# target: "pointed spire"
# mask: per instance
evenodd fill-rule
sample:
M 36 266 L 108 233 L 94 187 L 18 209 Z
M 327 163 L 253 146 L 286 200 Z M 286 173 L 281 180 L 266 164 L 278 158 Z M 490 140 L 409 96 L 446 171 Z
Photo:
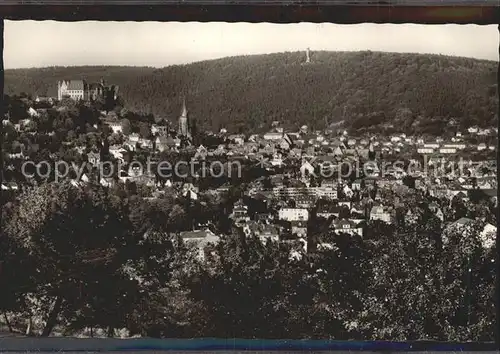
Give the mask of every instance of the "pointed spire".
M 181 117 L 187 117 L 187 110 L 185 100 L 185 96 L 183 99 L 183 105 L 181 115 Z
M 185 101 L 185 97 L 183 97 L 183 105 L 181 115 L 179 119 L 179 127 L 178 134 L 185 137 L 190 137 L 190 132 L 188 119 L 187 114 L 187 110 Z

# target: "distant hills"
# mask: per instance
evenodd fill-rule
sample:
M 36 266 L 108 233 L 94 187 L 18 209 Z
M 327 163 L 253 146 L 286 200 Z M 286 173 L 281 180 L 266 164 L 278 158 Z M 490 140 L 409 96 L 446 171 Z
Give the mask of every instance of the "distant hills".
M 175 120 L 179 114 L 183 95 L 185 95 L 190 117 L 196 120 L 199 127 L 215 130 L 223 126 L 234 132 L 267 129 L 275 119 L 294 127 L 306 124 L 312 128 L 320 128 L 342 120 L 348 128 L 370 131 L 393 129 L 440 135 L 447 126 L 465 127 L 473 125 L 496 126 L 498 118 L 497 77 L 497 62 L 435 55 L 364 52 L 312 52 L 310 64 L 305 64 L 305 52 L 291 52 L 263 55 L 231 57 L 157 69 L 148 67 L 57 67 L 37 69 L 5 70 L 5 92 L 9 94 L 56 95 L 56 82 L 62 79 L 81 78 L 96 82 L 103 76 L 108 83 L 119 85 L 125 108 L 130 110 Z

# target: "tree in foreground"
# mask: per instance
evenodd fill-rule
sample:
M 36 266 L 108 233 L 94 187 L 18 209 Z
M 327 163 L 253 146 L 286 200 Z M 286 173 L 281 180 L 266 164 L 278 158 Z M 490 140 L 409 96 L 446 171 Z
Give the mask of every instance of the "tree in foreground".
M 163 235 L 152 241 L 136 230 L 130 221 L 127 200 L 118 198 L 99 186 L 90 187 L 84 190 L 67 184 L 46 184 L 22 195 L 9 220 L 5 231 L 11 247 L 15 247 L 25 254 L 27 265 L 19 276 L 19 281 L 7 287 L 7 293 L 21 295 L 30 305 L 27 310 L 31 316 L 42 315 L 44 324 L 41 335 L 48 337 L 58 323 L 71 330 L 95 326 L 107 328 L 111 336 L 114 328 L 126 327 L 128 318 L 151 283 L 168 280 L 173 251 L 170 240 Z

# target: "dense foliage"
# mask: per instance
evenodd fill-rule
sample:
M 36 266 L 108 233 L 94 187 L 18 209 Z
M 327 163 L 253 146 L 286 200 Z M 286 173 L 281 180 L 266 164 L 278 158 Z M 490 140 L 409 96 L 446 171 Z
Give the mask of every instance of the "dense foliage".
M 197 201 L 177 200 L 168 195 L 155 201 L 145 200 L 119 190 L 90 185 L 82 189 L 66 184 L 51 183 L 25 192 L 22 198 L 6 203 L 3 208 L 0 248 L 2 301 L 0 308 L 12 329 L 25 331 L 31 322 L 30 332 L 41 335 L 83 333 L 117 335 L 116 329 L 126 329 L 126 333 L 160 337 L 311 338 L 404 340 L 425 339 L 452 340 L 492 340 L 494 331 L 494 249 L 483 248 L 479 236 L 483 223 L 476 220 L 466 232 L 447 227 L 443 230 L 433 215 L 424 214 L 417 224 L 390 226 L 378 221 L 372 223 L 364 237 L 336 234 L 326 229 L 316 231 L 324 239 L 328 239 L 331 247 L 290 257 L 294 243 L 263 242 L 257 238 L 244 236 L 239 230 L 227 231 L 218 245 L 206 248 L 206 259 L 202 261 L 194 257 L 194 250 L 175 235 L 191 218 L 215 218 L 232 200 L 204 195 Z M 219 233 L 222 226 L 212 225 Z
M 498 100 L 496 92 L 496 63 L 488 61 L 433 55 L 367 52 L 316 52 L 312 54 L 312 63 L 304 66 L 305 54 L 299 52 L 252 56 L 233 57 L 159 69 L 120 67 L 84 67 L 6 70 L 5 75 L 6 93 L 25 92 L 34 95 L 56 95 L 56 81 L 65 78 L 83 78 L 96 81 L 102 76 L 111 83 L 120 85 L 120 93 L 127 108 L 134 112 L 149 113 L 175 121 L 180 111 L 182 96 L 186 96 L 190 116 L 198 122 L 200 128 L 216 130 L 223 126 L 233 132 L 267 129 L 272 121 L 278 120 L 295 127 L 305 124 L 321 129 L 325 124 L 345 120 L 347 127 L 358 130 L 393 129 L 439 135 L 447 126 L 457 125 L 463 127 L 474 125 L 489 127 L 497 125 Z

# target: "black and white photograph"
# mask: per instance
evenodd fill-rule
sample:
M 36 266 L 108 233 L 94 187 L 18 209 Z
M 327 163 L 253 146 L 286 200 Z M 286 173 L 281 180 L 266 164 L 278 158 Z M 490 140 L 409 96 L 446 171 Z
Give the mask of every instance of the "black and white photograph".
M 495 262 L 498 215 L 497 181 L 498 113 L 498 29 L 496 25 L 337 24 L 319 23 L 128 22 L 70 21 L 4 21 L 4 89 L 0 255 L 0 337 L 147 338 L 327 339 L 331 340 L 489 342 L 495 337 Z

